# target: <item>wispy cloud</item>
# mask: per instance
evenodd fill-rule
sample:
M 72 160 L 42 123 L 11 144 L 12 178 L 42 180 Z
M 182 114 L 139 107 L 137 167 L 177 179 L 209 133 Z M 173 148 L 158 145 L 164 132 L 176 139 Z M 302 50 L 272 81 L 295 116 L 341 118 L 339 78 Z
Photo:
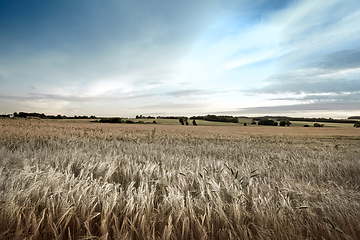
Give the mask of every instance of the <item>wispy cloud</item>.
M 69 95 L 47 94 L 33 93 L 31 93 L 26 96 L 7 95 L 1 94 L 0 95 L 0 99 L 5 99 L 9 100 L 10 99 L 18 101 L 38 101 L 57 100 L 69 102 L 82 103 L 96 102 L 119 101 L 132 100 L 146 98 L 150 98 L 156 96 L 155 94 L 131 95 L 133 96 L 118 96 L 118 97 L 106 95 L 94 96 L 86 97 Z
M 197 96 L 201 95 L 206 94 L 206 92 L 202 90 L 194 89 L 191 89 L 187 90 L 182 90 L 167 92 L 163 93 L 165 94 L 163 95 L 176 97 L 193 96 Z
M 359 91 L 360 89 L 360 81 L 358 80 L 337 79 L 329 78 L 323 79 L 318 77 L 317 75 L 306 78 L 299 78 L 298 76 L 290 75 L 292 81 L 284 81 L 280 79 L 282 78 L 277 78 L 276 81 L 270 82 L 269 85 L 258 89 L 251 89 L 246 92 L 253 93 L 270 93 L 274 94 L 289 93 L 297 94 L 304 93 L 337 93 Z
M 207 106 L 207 104 L 195 103 L 162 103 L 154 105 L 148 105 L 141 108 L 145 109 L 186 109 L 201 108 Z
M 342 50 L 334 52 L 332 52 L 321 57 L 322 58 L 318 61 L 311 62 L 306 64 L 307 67 L 315 67 L 320 68 L 326 70 L 340 70 L 355 69 L 360 68 L 360 49 L 353 49 L 351 50 Z
M 326 102 L 316 102 L 318 103 L 305 104 L 283 105 L 266 107 L 244 108 L 238 109 L 240 114 L 284 114 L 289 113 L 290 115 L 294 115 L 294 113 L 299 116 L 301 112 L 305 115 L 310 115 L 314 113 L 315 110 L 319 112 L 324 111 L 332 112 L 330 111 L 338 111 L 343 113 L 345 111 L 351 112 L 358 111 L 358 105 L 355 101 L 350 104 L 347 102 L 333 102 L 331 105 Z

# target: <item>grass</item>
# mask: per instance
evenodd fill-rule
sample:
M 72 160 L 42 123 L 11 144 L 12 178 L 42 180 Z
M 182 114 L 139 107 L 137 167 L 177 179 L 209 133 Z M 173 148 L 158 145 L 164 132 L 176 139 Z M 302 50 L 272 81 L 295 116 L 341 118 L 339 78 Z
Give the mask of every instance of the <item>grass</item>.
M 177 119 L 132 119 L 130 120 L 137 121 L 142 121 L 146 123 L 152 123 L 154 120 L 158 123 L 156 124 L 175 125 L 180 125 L 179 120 Z M 201 126 L 239 126 L 240 124 L 241 123 L 237 123 L 219 122 L 210 121 L 200 120 L 196 120 L 196 123 Z M 189 126 L 193 125 L 192 122 L 193 120 L 188 118 Z M 251 123 L 251 120 L 250 121 Z
M 218 122 L 201 120 L 196 120 L 197 124 L 200 126 L 243 126 L 244 123 L 246 123 L 248 128 L 249 127 L 255 127 L 259 125 L 251 125 L 252 119 L 248 118 L 239 118 L 239 123 Z M 157 124 L 168 125 L 178 125 L 180 124 L 178 119 L 136 119 L 134 118 L 130 120 L 137 122 L 142 121 L 145 123 L 151 123 L 155 120 Z M 353 128 L 354 123 L 338 123 L 324 122 L 326 123 L 318 122 L 325 125 L 323 126 L 325 127 L 346 128 Z M 312 128 L 315 122 L 297 121 L 291 121 L 292 125 L 289 127 L 303 127 L 304 125 L 308 125 Z M 193 120 L 189 119 L 189 125 L 192 125 L 192 121 Z M 86 120 L 84 121 L 88 121 L 90 120 Z
M 250 118 L 239 118 L 239 123 L 220 122 L 200 120 L 195 120 L 199 126 L 243 126 L 244 123 L 246 123 L 248 127 L 257 127 L 258 125 L 251 125 L 252 119 Z M 129 120 L 136 122 L 141 121 L 145 123 L 152 124 L 154 120 L 160 125 L 180 125 L 179 120 L 177 119 L 142 119 L 130 118 Z M 48 121 L 52 122 L 56 121 L 58 122 L 87 123 L 93 121 L 93 119 L 43 119 L 40 121 Z M 352 123 L 341 123 L 321 122 L 317 122 L 323 124 L 325 128 L 329 127 L 334 128 L 353 128 L 354 124 Z M 299 121 L 291 121 L 292 125 L 289 127 L 302 127 L 305 125 L 313 126 L 315 122 Z M 189 125 L 192 126 L 192 119 L 189 119 Z M 263 127 L 265 126 L 260 126 Z
M 0 208 L 0 239 L 358 239 L 360 235 L 360 194 L 359 129 L 337 128 L 325 128 L 321 129 L 297 127 L 288 128 L 255 126 L 249 128 L 241 126 L 205 126 L 104 124 L 83 121 L 77 122 L 0 119 Z
M 350 128 L 354 128 L 354 123 L 341 123 L 323 122 L 319 122 L 317 123 L 324 124 L 324 127 L 331 127 Z M 303 127 L 304 125 L 308 125 L 312 128 L 315 122 L 297 121 L 291 121 L 293 127 L 294 126 L 299 127 Z

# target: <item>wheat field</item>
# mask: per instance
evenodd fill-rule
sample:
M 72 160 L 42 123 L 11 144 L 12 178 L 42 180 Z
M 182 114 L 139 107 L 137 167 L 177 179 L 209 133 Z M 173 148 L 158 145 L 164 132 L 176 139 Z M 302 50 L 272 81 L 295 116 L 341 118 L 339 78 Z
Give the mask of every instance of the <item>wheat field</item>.
M 360 239 L 360 129 L 343 128 L 306 129 L 302 128 L 220 126 L 187 126 L 104 124 L 85 122 L 34 120 L 0 119 L 0 239 Z

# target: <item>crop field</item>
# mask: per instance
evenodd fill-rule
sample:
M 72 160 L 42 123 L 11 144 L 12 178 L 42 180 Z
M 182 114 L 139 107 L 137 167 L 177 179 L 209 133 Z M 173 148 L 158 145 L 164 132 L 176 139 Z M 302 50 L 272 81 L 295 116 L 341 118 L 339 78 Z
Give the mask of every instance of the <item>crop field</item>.
M 0 119 L 0 239 L 360 239 L 360 129 L 335 127 L 324 128 L 245 126 L 189 126 L 158 124 L 116 124 L 46 120 Z
M 197 124 L 201 126 L 243 126 L 244 123 L 246 123 L 248 128 L 249 127 L 253 127 L 258 125 L 251 125 L 252 119 L 248 118 L 238 118 L 240 123 L 218 122 L 209 121 L 201 120 L 196 120 Z M 176 119 L 137 119 L 133 118 L 132 121 L 142 121 L 145 123 L 151 123 L 155 120 L 158 124 L 175 125 L 179 125 L 179 121 Z M 355 124 L 351 123 L 343 123 L 323 122 L 316 122 L 322 124 L 326 127 L 347 128 L 353 128 Z M 308 125 L 312 128 L 315 122 L 299 121 L 291 121 L 292 127 L 303 127 L 304 125 Z M 192 125 L 192 121 L 190 118 L 189 123 L 189 125 Z M 87 121 L 89 120 L 84 120 Z

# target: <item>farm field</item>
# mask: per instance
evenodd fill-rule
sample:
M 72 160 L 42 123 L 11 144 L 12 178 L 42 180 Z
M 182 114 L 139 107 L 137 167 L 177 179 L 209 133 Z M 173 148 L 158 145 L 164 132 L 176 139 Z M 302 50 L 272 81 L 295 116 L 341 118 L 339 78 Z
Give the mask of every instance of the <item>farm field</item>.
M 324 124 L 324 127 L 328 127 L 345 128 L 353 128 L 354 126 L 354 124 L 352 123 L 341 123 L 323 122 L 318 122 L 316 123 L 323 124 Z M 315 122 L 297 121 L 291 121 L 293 127 L 294 126 L 299 127 L 303 127 L 304 125 L 308 125 L 312 128 Z
M 181 126 L 178 122 L 168 125 L 161 121 L 157 124 L 118 124 L 92 123 L 88 121 L 0 119 L 0 239 L 360 239 L 360 150 L 360 129 L 345 127 L 305 128 L 301 126 L 283 127 L 252 126 L 245 127 L 238 124 L 211 126 Z
M 239 123 L 220 122 L 210 121 L 200 120 L 196 120 L 197 124 L 200 126 L 243 126 L 244 123 L 246 123 L 248 128 L 249 127 L 255 127 L 258 125 L 253 125 L 251 124 L 252 120 L 251 118 L 237 118 L 239 119 Z M 151 123 L 155 120 L 157 124 L 174 125 L 179 125 L 179 123 L 178 119 L 138 119 L 132 118 L 134 119 L 129 119 L 136 122 L 141 121 L 145 123 Z M 325 127 L 347 128 L 353 128 L 355 124 L 351 123 L 342 123 L 322 122 L 318 122 L 316 123 L 324 124 Z M 308 125 L 312 128 L 315 122 L 301 121 L 291 121 L 291 127 L 303 127 L 304 125 Z M 189 119 L 189 125 L 192 125 L 192 121 L 193 120 Z M 79 120 L 85 122 L 90 120 Z

